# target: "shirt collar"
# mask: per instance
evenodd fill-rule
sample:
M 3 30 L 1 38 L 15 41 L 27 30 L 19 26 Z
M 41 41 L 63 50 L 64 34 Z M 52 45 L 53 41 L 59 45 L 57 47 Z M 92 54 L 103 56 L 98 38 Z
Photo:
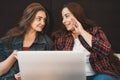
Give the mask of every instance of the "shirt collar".
M 39 32 L 37 32 L 36 37 L 33 43 L 34 44 L 35 43 L 39 44 L 46 43 L 46 40 L 45 35 Z M 18 45 L 23 44 L 24 36 L 25 35 L 21 35 L 17 37 L 16 37 L 13 42 L 13 44 Z

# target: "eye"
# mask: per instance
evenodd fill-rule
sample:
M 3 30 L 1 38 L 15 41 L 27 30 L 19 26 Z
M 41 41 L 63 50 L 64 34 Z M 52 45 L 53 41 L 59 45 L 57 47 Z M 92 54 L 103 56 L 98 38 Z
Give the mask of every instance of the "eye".
M 39 16 L 38 21 L 41 21 L 41 17 L 40 18 Z
M 34 19 L 38 20 L 36 21 L 41 21 L 42 17 L 39 17 Z
M 69 14 L 65 14 L 65 17 L 68 18 L 69 16 Z

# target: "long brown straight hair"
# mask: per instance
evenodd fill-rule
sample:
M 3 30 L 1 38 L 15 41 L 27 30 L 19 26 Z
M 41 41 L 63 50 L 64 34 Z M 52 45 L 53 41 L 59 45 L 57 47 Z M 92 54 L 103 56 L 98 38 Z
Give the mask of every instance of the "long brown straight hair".
M 26 7 L 23 13 L 23 15 L 18 25 L 18 26 L 15 27 L 9 30 L 5 36 L 6 37 L 2 37 L 4 38 L 18 36 L 26 33 L 30 28 L 30 23 L 34 20 L 35 16 L 36 15 L 38 11 L 44 11 L 45 12 L 47 17 L 46 20 L 46 24 L 43 30 L 44 33 L 46 30 L 47 25 L 48 27 L 49 21 L 49 17 L 47 12 L 45 8 L 39 3 L 32 3 Z

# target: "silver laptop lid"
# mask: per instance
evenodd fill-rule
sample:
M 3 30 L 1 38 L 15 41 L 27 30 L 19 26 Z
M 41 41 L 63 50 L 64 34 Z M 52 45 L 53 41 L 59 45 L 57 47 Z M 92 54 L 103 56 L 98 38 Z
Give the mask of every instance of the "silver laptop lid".
M 22 80 L 86 80 L 85 77 L 85 54 L 81 53 L 80 53 L 77 51 L 72 52 L 74 51 L 19 51 L 18 54 L 18 59 L 20 71 Z

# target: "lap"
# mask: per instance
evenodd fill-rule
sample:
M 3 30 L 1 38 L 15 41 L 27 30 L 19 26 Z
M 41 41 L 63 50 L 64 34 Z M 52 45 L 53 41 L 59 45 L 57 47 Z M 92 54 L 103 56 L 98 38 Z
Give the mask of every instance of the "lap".
M 97 75 L 87 77 L 87 80 L 120 80 L 120 78 L 116 78 L 106 74 L 95 74 Z

